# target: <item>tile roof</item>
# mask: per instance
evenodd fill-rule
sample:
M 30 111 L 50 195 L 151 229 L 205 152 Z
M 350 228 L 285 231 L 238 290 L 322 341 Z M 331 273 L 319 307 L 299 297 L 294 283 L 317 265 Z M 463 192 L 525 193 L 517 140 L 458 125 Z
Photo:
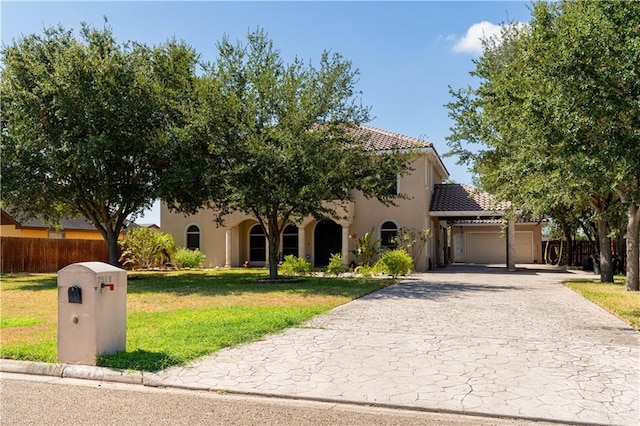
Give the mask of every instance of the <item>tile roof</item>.
M 10 212 L 3 210 L 3 224 L 11 222 L 7 221 L 13 220 L 17 228 L 26 228 L 49 229 L 56 228 L 56 226 L 49 224 L 40 217 L 29 218 L 18 212 Z M 60 223 L 62 229 L 78 230 L 96 230 L 96 228 L 88 221 L 83 217 L 76 218 L 66 218 L 61 220 Z
M 2 210 L 2 224 L 12 224 L 19 228 L 44 229 L 56 229 L 56 224 L 52 225 L 43 220 L 41 217 L 29 218 L 26 217 L 20 213 L 9 212 L 5 210 Z M 75 218 L 65 218 L 60 220 L 60 226 L 61 230 L 79 230 L 96 231 L 95 227 L 92 223 L 82 216 Z M 128 221 L 125 221 L 125 228 L 123 231 L 128 227 L 146 226 L 151 228 L 151 225 L 138 225 Z
M 477 212 L 484 211 L 491 212 L 502 211 L 509 207 L 509 202 L 500 202 L 496 204 L 491 194 L 477 190 L 469 186 L 461 184 L 435 184 L 430 209 L 433 212 Z
M 377 151 L 389 150 L 395 147 L 400 149 L 433 147 L 432 143 L 416 138 L 410 137 L 395 133 L 390 132 L 369 126 L 363 125 L 359 125 L 352 131 L 358 136 L 368 136 L 367 147 Z

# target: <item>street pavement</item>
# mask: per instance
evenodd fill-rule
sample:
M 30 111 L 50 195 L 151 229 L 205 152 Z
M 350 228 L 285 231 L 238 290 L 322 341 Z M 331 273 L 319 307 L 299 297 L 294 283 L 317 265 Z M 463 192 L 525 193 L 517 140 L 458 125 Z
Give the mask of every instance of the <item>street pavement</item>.
M 312 401 L 300 401 L 280 398 L 239 395 L 168 388 L 158 388 L 120 383 L 7 373 L 0 375 L 0 390 L 2 397 L 0 413 L 0 425 L 6 426 L 21 425 L 62 425 L 66 426 L 163 425 L 279 425 L 330 426 L 347 425 L 385 426 L 399 425 L 410 426 L 444 425 L 449 426 L 522 426 L 522 421 L 456 415 L 452 414 L 372 407 Z M 535 426 L 544 426 L 536 421 Z
M 580 272 L 561 272 L 545 267 L 520 267 L 514 274 L 497 267 L 453 265 L 447 268 L 413 276 L 400 283 L 339 307 L 300 326 L 249 344 L 223 350 L 186 365 L 154 373 L 133 374 L 89 367 L 56 365 L 45 367 L 39 364 L 17 368 L 15 362 L 0 362 L 0 370 L 110 380 L 164 387 L 335 403 L 503 418 L 589 424 L 640 425 L 640 333 L 601 308 L 587 301 L 560 283 L 566 279 L 594 276 Z

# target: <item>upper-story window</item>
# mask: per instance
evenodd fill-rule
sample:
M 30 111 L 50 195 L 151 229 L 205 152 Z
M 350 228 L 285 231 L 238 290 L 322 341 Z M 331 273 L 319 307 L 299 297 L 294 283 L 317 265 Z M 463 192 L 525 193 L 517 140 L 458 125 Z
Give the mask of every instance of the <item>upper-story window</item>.
M 388 174 L 387 176 L 383 176 L 386 183 L 386 187 L 384 189 L 384 193 L 387 195 L 398 195 L 400 190 L 399 185 L 399 176 L 395 174 Z
M 186 235 L 186 247 L 191 250 L 200 249 L 200 228 L 196 225 L 191 225 L 187 228 Z
M 389 249 L 393 249 L 397 248 L 397 244 L 396 240 L 398 233 L 398 228 L 397 224 L 391 221 L 388 221 L 383 223 L 380 229 L 380 238 L 381 246 Z

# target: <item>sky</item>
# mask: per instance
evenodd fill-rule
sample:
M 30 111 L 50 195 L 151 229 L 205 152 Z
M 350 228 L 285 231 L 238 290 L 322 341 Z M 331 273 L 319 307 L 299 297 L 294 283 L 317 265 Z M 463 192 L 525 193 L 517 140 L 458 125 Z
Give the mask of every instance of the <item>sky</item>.
M 468 74 L 474 67 L 473 59 L 481 54 L 481 37 L 499 33 L 499 24 L 512 21 L 525 22 L 530 19 L 530 2 L 502 1 L 480 1 L 340 2 L 291 1 L 229 2 L 207 1 L 178 2 L 162 1 L 112 1 L 38 2 L 1 0 L 0 7 L 2 44 L 6 45 L 26 35 L 42 32 L 44 28 L 60 24 L 67 29 L 78 30 L 82 21 L 97 27 L 103 27 L 105 16 L 118 42 L 132 40 L 152 45 L 162 43 L 171 38 L 185 41 L 199 52 L 203 61 L 216 60 L 216 43 L 226 35 L 232 40 L 245 41 L 248 32 L 261 28 L 267 32 L 287 63 L 297 57 L 317 66 L 323 50 L 340 53 L 360 72 L 358 84 L 363 104 L 371 107 L 371 126 L 431 142 L 442 157 L 448 152 L 446 138 L 453 123 L 444 104 L 452 101 L 448 87 L 459 88 L 478 83 Z M 456 165 L 456 157 L 444 157 L 443 161 L 454 182 L 472 184 L 472 177 L 464 166 Z M 159 206 L 157 202 L 152 209 L 135 221 L 160 224 Z

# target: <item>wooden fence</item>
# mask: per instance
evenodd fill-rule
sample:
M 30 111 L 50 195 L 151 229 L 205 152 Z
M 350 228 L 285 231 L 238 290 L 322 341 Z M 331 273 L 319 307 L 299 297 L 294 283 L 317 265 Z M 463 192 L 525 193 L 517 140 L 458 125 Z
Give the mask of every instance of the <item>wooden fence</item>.
M 568 251 L 568 246 L 566 241 L 561 242 L 560 240 L 553 240 L 549 241 L 543 241 L 543 256 L 547 256 L 547 260 L 555 264 L 560 253 L 562 254 L 561 265 L 581 266 L 585 265 L 589 256 L 592 254 L 598 253 L 594 243 L 589 241 L 575 240 L 570 242 L 573 248 L 572 255 L 572 259 L 567 259 Z M 549 249 L 547 253 L 547 245 L 549 245 Z
M 55 272 L 72 263 L 88 261 L 97 261 L 108 262 L 108 253 L 105 240 L 58 239 L 34 238 L 0 237 L 0 246 L 1 268 L 0 272 L 5 273 L 32 272 Z

